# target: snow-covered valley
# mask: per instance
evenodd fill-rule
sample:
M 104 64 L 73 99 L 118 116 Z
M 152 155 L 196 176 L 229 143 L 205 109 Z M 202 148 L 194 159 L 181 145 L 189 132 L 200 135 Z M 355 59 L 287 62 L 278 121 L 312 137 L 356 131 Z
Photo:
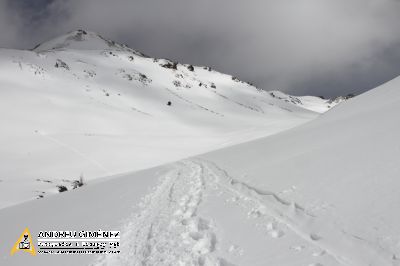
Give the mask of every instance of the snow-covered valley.
M 3 125 L 0 134 L 0 159 L 2 163 L 0 170 L 0 208 L 58 192 L 57 185 L 71 189 L 74 182 L 82 176 L 86 182 L 97 178 L 151 167 L 208 151 L 272 134 L 298 125 L 316 117 L 317 113 L 305 109 L 286 101 L 272 97 L 268 92 L 256 88 L 231 76 L 219 73 L 209 68 L 178 64 L 169 60 L 149 58 L 134 50 L 106 39 L 95 33 L 78 30 L 39 45 L 32 51 L 0 49 L 0 119 Z
M 84 41 L 76 42 L 76 32 L 37 47 L 36 52 L 1 50 L 1 118 L 6 128 L 1 132 L 0 205 L 0 265 L 211 265 L 230 266 L 234 265 L 325 266 L 335 265 L 366 266 L 400 265 L 400 199 L 397 195 L 400 182 L 400 126 L 396 115 L 400 112 L 400 77 L 326 111 L 342 100 L 330 101 L 315 97 L 294 97 L 276 91 L 266 92 L 228 76 L 202 67 L 194 67 L 146 57 L 125 47 L 92 36 L 90 46 Z M 7 254 L 18 236 L 27 225 L 34 236 L 41 230 L 121 230 L 121 254 L 97 255 L 39 255 L 33 258 L 26 254 L 11 257 Z M 57 193 L 57 184 L 69 184 L 81 174 L 85 176 L 85 186 L 63 193 Z M 43 68 L 44 76 L 33 73 L 29 65 Z M 45 197 L 35 200 L 36 193 L 45 192 Z

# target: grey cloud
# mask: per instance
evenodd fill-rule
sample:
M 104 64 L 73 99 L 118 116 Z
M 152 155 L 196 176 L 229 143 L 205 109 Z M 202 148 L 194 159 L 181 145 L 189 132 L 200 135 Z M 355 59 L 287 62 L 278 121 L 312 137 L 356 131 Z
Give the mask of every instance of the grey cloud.
M 251 0 L 247 1 L 229 0 L 112 0 L 58 0 L 48 1 L 42 0 L 41 8 L 14 4 L 13 11 L 22 22 L 23 28 L 3 28 L 7 31 L 17 33 L 16 37 L 0 39 L 0 46 L 16 46 L 27 48 L 39 42 L 77 28 L 83 28 L 99 32 L 106 37 L 122 42 L 151 56 L 171 58 L 182 62 L 211 66 L 223 72 L 229 73 L 251 82 L 265 89 L 280 89 L 293 94 L 314 94 L 332 96 L 353 92 L 360 93 L 400 74 L 399 48 L 400 38 L 400 0 Z
M 2 1 L 0 1 L 0 47 L 11 47 L 16 43 L 19 41 L 18 30 L 20 26 L 20 20 L 10 12 L 6 3 Z

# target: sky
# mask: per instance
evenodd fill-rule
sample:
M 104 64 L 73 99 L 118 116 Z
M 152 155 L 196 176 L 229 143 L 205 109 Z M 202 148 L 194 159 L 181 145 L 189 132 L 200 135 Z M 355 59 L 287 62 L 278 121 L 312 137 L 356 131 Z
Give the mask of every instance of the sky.
M 97 32 L 105 37 L 127 45 L 152 57 L 167 58 L 184 63 L 210 66 L 219 71 L 236 76 L 265 90 L 279 90 L 296 95 L 320 95 L 331 97 L 350 93 L 359 94 L 400 75 L 400 0 L 198 0 L 0 0 L 0 47 L 6 48 L 29 49 L 40 43 L 76 29 L 83 29 Z

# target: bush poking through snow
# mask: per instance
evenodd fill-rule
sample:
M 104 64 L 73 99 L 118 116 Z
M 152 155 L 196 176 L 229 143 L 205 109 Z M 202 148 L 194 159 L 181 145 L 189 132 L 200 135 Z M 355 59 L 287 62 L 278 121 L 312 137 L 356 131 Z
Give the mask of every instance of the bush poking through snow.
M 67 70 L 70 70 L 70 67 L 63 61 L 59 59 L 57 59 L 55 66 L 57 68 L 63 68 Z
M 79 179 L 80 180 L 74 180 L 72 183 L 73 189 L 78 189 L 76 188 L 81 187 L 85 184 L 84 181 L 83 175 L 81 175 Z
M 151 83 L 152 80 L 148 78 L 145 74 L 139 73 L 138 72 L 139 78 L 140 83 L 141 81 L 144 85 L 148 85 L 146 84 Z
M 68 189 L 66 186 L 62 185 L 57 185 L 58 191 L 61 193 L 69 190 Z

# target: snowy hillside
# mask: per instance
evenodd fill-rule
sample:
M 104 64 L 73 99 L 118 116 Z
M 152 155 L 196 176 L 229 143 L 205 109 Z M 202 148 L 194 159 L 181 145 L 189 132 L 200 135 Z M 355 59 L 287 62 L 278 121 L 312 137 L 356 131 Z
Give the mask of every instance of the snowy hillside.
M 249 213 L 250 221 L 244 220 L 230 229 L 236 232 L 246 224 L 258 225 L 259 229 L 234 236 L 248 254 L 235 261 L 240 265 L 248 265 L 249 258 L 257 257 L 257 262 L 251 265 L 263 265 L 261 261 L 270 261 L 272 265 L 295 265 L 295 261 L 303 265 L 400 265 L 400 221 L 398 189 L 400 185 L 400 147 L 398 140 L 400 129 L 397 117 L 400 111 L 400 76 L 386 84 L 344 103 L 310 123 L 265 139 L 225 149 L 203 156 L 225 178 L 233 178 L 229 185 L 246 195 L 250 190 L 250 198 L 254 199 L 253 206 Z M 228 204 L 233 213 L 228 222 L 240 219 L 240 214 L 234 212 L 241 204 L 239 195 L 239 203 Z M 277 231 L 281 236 L 278 240 L 266 239 L 261 233 L 271 234 Z M 215 218 L 222 229 L 228 221 L 226 217 Z M 261 250 L 254 248 L 255 241 L 261 241 L 265 249 Z M 228 200 L 235 197 L 225 192 L 222 198 Z M 279 245 L 279 251 L 272 252 L 275 245 Z
M 324 99 L 323 97 L 311 96 L 296 96 L 288 95 L 280 91 L 270 91 L 270 95 L 275 98 L 301 107 L 318 113 L 323 113 L 327 111 L 337 105 L 355 96 L 351 94 L 345 96 L 341 96 L 336 98 L 330 99 Z
M 291 103 L 273 97 L 267 92 L 258 89 L 231 76 L 219 73 L 209 68 L 180 64 L 163 59 L 150 58 L 125 46 L 106 39 L 95 33 L 79 30 L 41 44 L 31 51 L 0 49 L 0 120 L 3 126 L 0 135 L 0 208 L 24 201 L 45 197 L 50 193 L 58 193 L 59 185 L 71 189 L 81 176 L 87 181 L 100 177 L 151 167 L 215 149 L 276 133 L 306 122 L 316 117 L 317 113 L 306 110 Z
M 118 229 L 122 231 L 122 255 L 94 256 L 37 256 L 33 259 L 28 255 L 0 257 L 2 265 L 144 265 L 288 265 L 325 266 L 338 265 L 371 266 L 400 265 L 400 196 L 398 198 L 400 154 L 398 138 L 400 131 L 397 115 L 400 111 L 400 77 L 380 87 L 346 102 L 309 123 L 272 136 L 226 148 L 163 166 L 101 180 L 73 191 L 0 210 L 1 232 L 0 252 L 5 255 L 21 229 L 28 226 L 34 234 L 41 230 Z M 26 213 L 34 214 L 27 219 Z

